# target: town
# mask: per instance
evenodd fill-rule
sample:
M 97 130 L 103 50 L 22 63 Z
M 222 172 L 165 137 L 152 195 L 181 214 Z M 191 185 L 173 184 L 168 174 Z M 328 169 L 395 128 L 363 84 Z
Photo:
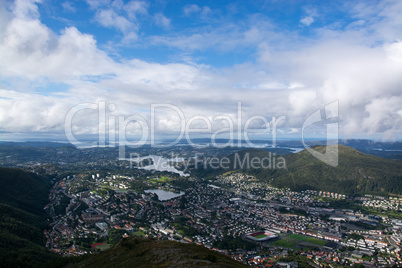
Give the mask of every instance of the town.
M 185 243 L 194 243 L 225 254 L 243 263 L 257 267 L 270 267 L 279 263 L 279 257 L 282 263 L 296 254 L 311 266 L 330 265 L 334 267 L 357 264 L 363 264 L 369 267 L 382 267 L 402 264 L 401 255 L 402 219 L 375 212 L 386 211 L 396 214 L 400 213 L 402 198 L 367 195 L 353 199 L 343 194 L 309 190 L 298 192 L 287 189 L 274 188 L 250 175 L 238 172 L 228 172 L 207 180 L 190 176 L 183 178 L 166 172 L 162 174 L 133 168 L 134 175 L 105 172 L 92 174 L 88 172 L 73 174 L 52 180 L 54 184 L 49 196 L 49 204 L 44 208 L 50 215 L 49 229 L 44 232 L 47 239 L 47 249 L 65 256 L 73 256 L 97 252 L 108 248 L 124 237 L 136 236 L 179 241 Z M 275 234 L 274 238 L 261 242 L 248 239 L 245 235 L 262 230 Z M 355 208 L 335 207 L 338 202 L 348 202 L 354 204 Z M 296 267 L 294 262 L 288 261 L 288 267 Z

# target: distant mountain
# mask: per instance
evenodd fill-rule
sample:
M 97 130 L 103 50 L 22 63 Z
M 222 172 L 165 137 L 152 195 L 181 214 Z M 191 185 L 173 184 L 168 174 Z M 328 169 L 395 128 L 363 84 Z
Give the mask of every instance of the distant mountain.
M 201 246 L 190 244 L 186 244 L 173 241 L 164 241 L 142 238 L 130 237 L 122 240 L 112 248 L 104 251 L 99 254 L 90 256 L 83 261 L 77 264 L 71 265 L 68 267 L 133 267 L 141 268 L 156 267 L 249 267 L 226 256 Z
M 261 180 L 268 182 L 273 186 L 290 188 L 296 190 L 308 190 L 306 189 L 336 192 L 346 194 L 369 193 L 389 193 L 402 194 L 402 160 L 394 160 L 386 159 L 366 154 L 344 145 L 338 145 L 338 154 L 339 163 L 337 167 L 333 167 L 317 159 L 306 150 L 294 154 L 279 156 L 264 150 L 254 149 L 243 150 L 235 154 L 229 156 L 230 164 L 228 169 L 217 168 L 211 168 L 211 165 L 206 165 L 210 168 L 204 169 L 201 165 L 193 169 L 193 174 L 206 177 L 213 177 L 226 171 L 231 170 L 238 170 L 257 177 Z M 246 154 L 250 162 L 252 158 L 263 159 L 270 159 L 273 164 L 274 158 L 277 164 L 279 161 L 279 157 L 283 157 L 286 168 L 282 169 L 274 165 L 270 168 L 263 168 L 248 166 L 239 166 L 240 161 L 244 161 Z M 314 146 L 313 149 L 321 153 L 326 152 L 327 146 Z M 329 148 L 337 145 L 330 145 Z M 266 167 L 268 162 L 264 162 Z
M 301 190 L 310 189 L 327 191 L 347 194 L 364 193 L 378 193 L 382 192 L 389 193 L 402 194 L 402 160 L 390 160 L 366 154 L 344 145 L 338 145 L 338 158 L 339 162 L 337 167 L 330 166 L 311 155 L 306 149 L 296 154 L 285 156 L 287 169 L 280 172 L 268 172 L 273 175 L 271 181 L 274 186 L 288 187 Z M 325 153 L 327 146 L 317 146 L 312 148 L 321 153 Z M 332 145 L 328 147 L 333 147 L 337 145 Z
M 70 146 L 75 147 L 69 143 L 50 142 L 42 141 L 28 141 L 26 142 L 0 142 L 0 146 L 5 146 L 24 147 L 28 147 L 41 148 L 45 147 L 52 148 L 63 147 Z
M 398 159 L 402 160 L 402 142 L 381 142 L 369 140 L 353 139 L 348 140 L 343 140 L 339 141 L 339 143 L 353 148 L 358 150 L 364 153 L 390 159 Z
M 308 146 L 321 145 L 330 145 L 336 143 L 348 146 L 363 152 L 390 159 L 402 159 L 402 142 L 398 141 L 393 141 L 386 142 L 363 139 L 339 139 L 338 141 L 334 140 L 326 141 L 328 140 L 315 140 L 311 139 L 305 141 Z M 295 148 L 304 149 L 305 146 L 301 140 L 276 140 L 276 148 L 281 149 Z M 239 140 L 235 139 L 231 140 L 227 139 L 215 139 L 216 144 L 230 144 L 234 146 L 241 144 L 243 148 L 247 148 L 248 144 L 245 140 Z M 266 139 L 268 140 L 251 140 L 251 142 L 255 147 L 266 146 L 261 149 L 272 149 L 272 140 Z M 211 138 L 199 138 L 197 139 L 192 139 L 192 143 L 199 144 L 211 144 Z M 187 139 L 183 139 L 178 143 L 183 144 L 188 144 Z M 167 140 L 166 143 L 174 141 L 172 140 Z
M 31 267 L 58 257 L 57 255 L 51 253 L 44 248 L 45 239 L 43 233 L 43 229 L 47 226 L 45 214 L 43 208 L 47 202 L 50 185 L 49 180 L 35 174 L 26 172 L 19 169 L 0 168 L 0 267 Z

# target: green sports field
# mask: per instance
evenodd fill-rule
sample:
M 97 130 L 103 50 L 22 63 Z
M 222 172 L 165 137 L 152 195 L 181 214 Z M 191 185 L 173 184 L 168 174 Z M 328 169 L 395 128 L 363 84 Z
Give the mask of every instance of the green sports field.
M 266 237 L 268 236 L 264 234 L 259 234 L 261 235 L 254 236 L 254 238 L 259 239 Z
M 278 246 L 281 247 L 285 247 L 294 249 L 298 249 L 306 247 L 306 243 L 311 243 L 309 244 L 317 245 L 317 247 L 320 247 L 326 244 L 328 242 L 323 240 L 296 234 L 292 234 L 287 236 L 286 236 L 279 240 L 273 242 L 272 245 Z

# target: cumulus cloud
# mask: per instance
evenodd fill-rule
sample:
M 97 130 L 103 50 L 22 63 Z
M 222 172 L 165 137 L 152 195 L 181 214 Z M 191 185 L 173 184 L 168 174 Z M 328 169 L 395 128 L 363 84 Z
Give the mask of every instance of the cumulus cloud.
M 171 23 L 170 19 L 169 19 L 161 13 L 156 13 L 154 16 L 155 24 L 164 28 L 168 28 L 169 27 Z
M 280 41 L 283 35 L 274 31 L 271 23 L 265 18 L 265 17 L 257 20 L 257 21 L 253 18 L 248 19 L 245 23 L 241 25 L 231 22 L 227 22 L 222 25 L 217 26 L 212 29 L 209 27 L 204 27 L 200 28 L 195 31 L 190 31 L 183 34 L 174 34 L 159 36 L 154 36 L 150 37 L 150 42 L 154 45 L 164 45 L 170 47 L 178 48 L 185 51 L 200 50 L 207 50 L 211 48 L 225 52 L 232 51 L 241 48 L 253 49 L 259 46 L 264 42 L 270 43 Z
M 187 51 L 194 50 L 234 51 L 252 47 L 255 51 L 255 60 L 223 68 L 219 68 L 195 63 L 157 63 L 131 58 L 116 60 L 101 49 L 92 35 L 83 33 L 75 27 L 68 27 L 56 33 L 40 21 L 37 1 L 16 1 L 11 14 L 2 9 L 0 47 L 0 76 L 2 83 L 0 93 L 0 131 L 5 132 L 41 133 L 46 132 L 63 133 L 65 118 L 71 108 L 81 103 L 114 103 L 117 109 L 107 112 L 117 118 L 121 114 L 125 119 L 134 114 L 150 120 L 150 104 L 169 104 L 175 106 L 162 108 L 156 114 L 156 129 L 161 133 L 173 133 L 180 128 L 180 113 L 171 107 L 177 107 L 187 120 L 193 116 L 201 115 L 214 123 L 213 128 L 227 127 L 229 123 L 221 118 L 213 120 L 217 116 L 233 118 L 235 128 L 238 121 L 238 101 L 241 101 L 243 125 L 247 119 L 257 115 L 266 117 L 269 121 L 272 116 L 287 116 L 282 125 L 286 134 L 298 134 L 307 115 L 338 99 L 341 136 L 348 138 L 368 134 L 386 139 L 398 139 L 402 131 L 402 115 L 400 103 L 402 103 L 402 42 L 396 37 L 400 37 L 402 21 L 398 24 L 389 18 L 395 16 L 395 8 L 402 8 L 396 3 L 393 10 L 386 5 L 381 8 L 382 19 L 375 17 L 376 24 L 371 23 L 370 19 L 360 14 L 355 15 L 356 21 L 365 20 L 341 31 L 327 28 L 319 29 L 313 40 L 293 33 L 279 33 L 275 26 L 260 17 L 249 20 L 240 26 L 230 24 L 210 30 L 204 29 L 187 35 L 154 37 L 153 41 Z M 121 1 L 99 1 L 87 0 L 102 26 L 115 28 L 129 36 L 138 32 L 138 15 L 147 14 L 148 7 L 144 2 L 132 1 L 126 4 Z M 74 132 L 84 134 L 96 134 L 98 130 L 96 110 L 87 109 L 79 112 L 73 119 Z M 156 24 L 167 27 L 171 22 L 160 12 L 153 16 Z M 201 13 L 203 9 L 191 4 L 183 9 L 184 14 Z M 385 38 L 379 31 L 388 24 L 392 25 Z M 267 126 L 266 122 L 254 121 L 253 127 L 263 128 Z M 133 122 L 131 134 L 138 133 L 139 125 Z M 202 120 L 193 123 L 195 127 L 203 128 Z M 55 85 L 55 89 L 42 93 L 41 88 L 49 88 Z M 25 89 L 18 85 L 22 83 L 29 86 Z
M 136 31 L 136 26 L 124 17 L 117 14 L 114 10 L 108 9 L 103 9 L 105 10 L 101 10 L 97 13 L 95 17 L 98 22 L 103 26 L 108 27 L 114 27 L 118 29 L 123 33 L 127 32 L 131 30 Z
M 74 4 L 68 1 L 66 1 L 62 3 L 62 8 L 63 6 L 64 11 L 69 12 L 74 12 L 76 11 L 76 7 L 75 9 Z
M 147 11 L 148 5 L 145 1 L 130 1 L 126 3 L 120 0 L 113 0 L 115 1 L 105 0 L 98 1 L 92 0 L 87 0 L 88 5 L 94 10 L 96 11 L 94 19 L 101 25 L 108 28 L 113 28 L 118 30 L 124 35 L 123 39 L 123 43 L 128 44 L 138 40 L 138 32 L 140 28 L 140 25 L 138 20 L 138 16 L 145 15 L 149 14 Z M 166 20 L 160 19 L 162 23 L 166 23 Z
M 305 17 L 300 20 L 300 23 L 306 26 L 309 26 L 315 21 L 313 17 L 309 16 Z
M 148 5 L 146 2 L 142 1 L 131 1 L 126 4 L 123 7 L 126 11 L 128 15 L 131 19 L 136 19 L 138 14 L 142 14 L 143 15 L 148 13 L 147 8 L 148 10 Z
M 31 0 L 27 1 L 23 0 L 16 0 L 14 4 L 15 6 L 13 10 L 13 13 L 15 17 L 21 19 L 28 18 L 32 18 L 36 19 L 39 17 L 39 13 L 37 7 L 37 3 L 41 3 L 43 1 L 39 0 Z
M 13 19 L 9 24 L 0 45 L 0 59 L 1 57 L 0 69 L 3 77 L 7 76 L 31 79 L 46 77 L 60 81 L 67 78 L 78 77 L 88 75 L 103 75 L 108 73 L 113 67 L 113 62 L 107 57 L 105 53 L 97 49 L 96 42 L 92 36 L 80 33 L 75 27 L 66 28 L 61 35 L 57 36 L 44 25 L 37 20 L 29 20 Z
M 193 14 L 199 14 L 201 18 L 205 19 L 207 17 L 212 14 L 212 9 L 207 6 L 205 6 L 201 7 L 195 4 L 190 4 L 183 7 L 183 12 L 185 16 L 189 16 Z
M 93 9 L 97 9 L 97 8 L 109 5 L 111 2 L 111 0 L 86 0 L 86 1 L 91 8 Z
M 201 11 L 201 9 L 198 5 L 194 4 L 189 4 L 191 5 L 185 5 L 187 6 L 183 7 L 183 11 L 184 15 L 186 15 L 187 16 L 193 14 L 191 13 L 196 13 Z
M 335 100 L 339 100 L 341 125 L 341 133 L 346 137 L 352 137 L 359 134 L 366 133 L 374 134 L 379 132 L 388 139 L 397 139 L 401 132 L 402 117 L 397 113 L 399 109 L 396 104 L 401 100 L 402 94 L 401 88 L 402 78 L 399 74 L 402 70 L 401 57 L 399 49 L 401 42 L 370 48 L 338 40 L 331 42 L 321 42 L 316 45 L 300 51 L 297 55 L 293 54 L 291 58 L 281 53 L 275 60 L 288 62 L 282 68 L 290 70 L 289 79 L 302 82 L 303 87 L 289 93 L 289 102 L 290 106 L 289 113 L 291 122 L 311 110 L 317 109 Z

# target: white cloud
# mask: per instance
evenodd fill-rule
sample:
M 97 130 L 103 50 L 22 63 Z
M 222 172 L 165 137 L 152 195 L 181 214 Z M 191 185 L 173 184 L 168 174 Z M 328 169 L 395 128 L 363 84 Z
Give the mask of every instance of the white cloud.
M 195 31 L 186 32 L 185 34 L 174 34 L 163 36 L 154 36 L 150 38 L 152 44 L 157 45 L 164 45 L 181 49 L 185 51 L 198 50 L 205 50 L 210 49 L 219 50 L 225 52 L 236 50 L 240 48 L 251 50 L 255 47 L 261 46 L 264 42 L 268 43 L 280 40 L 283 36 L 272 29 L 272 26 L 265 18 L 257 21 L 250 19 L 240 25 L 235 23 L 227 22 L 212 29 L 209 27 L 200 28 Z
M 192 5 L 185 5 L 187 6 L 183 7 L 183 11 L 184 15 L 188 16 L 192 14 L 192 13 L 196 13 L 201 11 L 201 9 L 198 5 L 194 4 L 190 4 Z
M 170 19 L 169 19 L 161 13 L 156 13 L 154 16 L 155 24 L 164 28 L 168 28 L 169 27 L 171 23 Z
M 312 90 L 306 91 L 308 90 L 296 90 L 298 91 L 293 91 L 289 92 L 289 102 L 291 106 L 292 110 L 296 115 L 308 113 L 311 109 L 313 102 L 317 99 L 316 92 Z
M 210 15 L 214 12 L 207 6 L 205 6 L 201 7 L 195 4 L 190 4 L 183 7 L 183 12 L 185 16 L 190 16 L 190 15 L 198 13 L 202 19 L 207 19 L 209 15 Z
M 113 67 L 113 62 L 107 57 L 105 53 L 97 49 L 96 42 L 92 36 L 80 33 L 75 27 L 66 28 L 60 36 L 57 36 L 37 20 L 29 20 L 13 19 L 9 24 L 0 47 L 0 68 L 2 77 L 7 76 L 24 78 L 29 79 L 37 79 L 41 77 L 48 77 L 57 81 L 88 75 L 103 75 L 109 73 Z
M 201 13 L 201 17 L 205 18 L 213 13 L 212 12 L 212 11 L 208 6 L 204 6 L 202 9 Z
M 365 111 L 368 112 L 368 116 L 365 117 L 362 123 L 362 127 L 367 130 L 368 134 L 383 133 L 386 138 L 392 138 L 396 140 L 395 131 L 400 131 L 400 126 L 402 123 L 402 117 L 398 114 L 398 110 L 400 109 L 402 101 L 402 96 L 393 96 L 388 98 L 384 97 L 375 99 L 369 103 L 365 107 Z M 394 125 L 395 122 L 398 125 Z
M 142 1 L 131 1 L 126 4 L 125 4 L 124 8 L 131 19 L 136 19 L 138 14 L 140 14 L 144 15 L 148 13 L 147 8 L 148 10 L 148 5 L 146 2 Z
M 294 120 L 298 116 L 323 107 L 334 100 L 338 100 L 340 107 L 341 131 L 342 135 L 351 137 L 355 135 L 366 133 L 381 133 L 389 139 L 392 133 L 402 133 L 402 122 L 400 117 L 396 116 L 398 109 L 396 103 L 401 100 L 402 96 L 401 88 L 402 78 L 398 73 L 402 73 L 402 67 L 401 56 L 398 48 L 400 42 L 382 47 L 369 48 L 350 44 L 340 40 L 333 42 L 324 42 L 300 51 L 290 58 L 280 53 L 274 61 L 288 62 L 282 69 L 289 69 L 289 79 L 301 81 L 304 87 L 300 90 L 289 93 L 289 102 L 291 106 L 289 113 Z M 379 109 L 382 105 L 387 108 Z M 304 91 L 309 88 L 308 92 Z
M 287 133 L 289 134 L 293 134 L 300 133 L 300 130 L 296 128 L 291 128 L 289 132 Z
M 104 9 L 99 11 L 98 11 L 95 17 L 95 18 L 102 26 L 115 28 L 119 30 L 124 33 L 132 31 L 138 31 L 137 26 L 124 17 L 117 14 L 114 10 L 110 9 Z
M 62 3 L 62 8 L 63 6 L 64 11 L 68 12 L 72 12 L 72 13 L 76 12 L 76 8 L 74 7 L 73 3 L 69 1 L 66 1 Z
M 35 94 L 26 94 L 13 91 L 0 90 L 0 121 L 2 124 L 2 128 L 9 132 L 38 132 L 55 131 L 60 132 L 64 127 L 62 118 L 60 118 L 60 114 L 65 114 L 68 110 L 68 105 L 63 98 L 47 97 Z
M 96 13 L 94 19 L 101 25 L 108 28 L 113 28 L 118 30 L 124 35 L 122 39 L 122 44 L 130 44 L 138 40 L 138 32 L 140 28 L 140 24 L 137 16 L 149 14 L 147 11 L 148 5 L 145 1 L 130 1 L 127 3 L 125 3 L 121 0 L 116 0 L 112 1 L 104 0 L 97 1 L 93 0 L 88 0 L 87 2 L 92 9 L 96 10 Z M 168 22 L 168 19 L 160 16 L 158 16 L 158 22 L 163 24 Z
M 110 5 L 111 1 L 109 0 L 86 0 L 86 1 L 91 8 L 93 9 L 97 9 L 97 8 Z
M 306 26 L 309 26 L 315 21 L 313 17 L 309 16 L 305 17 L 300 20 L 300 23 Z
M 245 22 L 240 25 L 229 24 L 213 29 L 202 28 L 189 34 L 165 37 L 155 37 L 154 42 L 180 48 L 185 51 L 210 49 L 227 52 L 243 49 L 255 49 L 256 60 L 224 68 L 216 68 L 199 64 L 172 63 L 168 64 L 152 63 L 136 59 L 122 59 L 117 62 L 100 49 L 92 35 L 82 33 L 76 27 L 69 27 L 56 34 L 39 20 L 37 5 L 33 2 L 17 2 L 11 15 L 2 9 L 0 14 L 4 13 L 2 37 L 0 41 L 0 77 L 4 84 L 0 93 L 0 130 L 6 132 L 52 132 L 63 133 L 65 116 L 70 108 L 78 103 L 105 101 L 116 104 L 115 115 L 127 115 L 137 114 L 149 118 L 150 103 L 170 103 L 178 106 L 187 118 L 199 114 L 211 118 L 217 115 L 237 116 L 237 101 L 242 101 L 244 119 L 258 114 L 266 117 L 287 115 L 284 133 L 295 134 L 309 114 L 335 100 L 339 101 L 341 133 L 344 137 L 370 133 L 388 139 L 393 139 L 402 133 L 402 121 L 400 104 L 402 100 L 402 42 L 395 37 L 401 37 L 399 28 L 387 16 L 394 17 L 396 12 L 388 7 L 382 11 L 383 20 L 376 19 L 377 24 L 373 24 L 365 17 L 366 23 L 342 31 L 324 28 L 318 30 L 314 40 L 293 33 L 278 33 L 269 21 L 259 18 Z M 126 13 L 124 3 L 120 1 L 109 2 L 89 1 L 105 27 L 114 27 L 125 33 L 126 38 L 136 38 L 138 30 L 136 16 L 147 13 L 147 6 L 141 2 L 130 2 L 131 16 Z M 75 118 L 75 128 L 83 133 L 97 133 L 96 114 L 84 112 Z M 172 109 L 158 114 L 158 131 L 173 132 L 178 130 L 177 114 Z M 42 94 L 34 86 L 49 87 L 54 83 L 61 84 L 68 90 L 55 90 Z M 379 31 L 389 23 L 393 24 L 390 31 L 387 27 L 387 35 L 395 38 L 380 39 Z M 18 82 L 29 86 L 26 90 L 19 89 Z M 160 13 L 161 25 L 168 25 L 167 21 L 163 22 L 164 15 Z M 215 127 L 220 126 L 223 122 L 216 122 Z M 383 45 L 378 45 L 378 40 L 383 40 Z M 199 10 L 190 12 L 203 12 L 199 6 Z
M 23 19 L 28 18 L 32 18 L 36 19 L 39 18 L 39 14 L 37 6 L 37 3 L 41 3 L 43 1 L 39 0 L 16 0 L 14 4 L 15 6 L 13 10 L 13 13 L 16 18 Z

